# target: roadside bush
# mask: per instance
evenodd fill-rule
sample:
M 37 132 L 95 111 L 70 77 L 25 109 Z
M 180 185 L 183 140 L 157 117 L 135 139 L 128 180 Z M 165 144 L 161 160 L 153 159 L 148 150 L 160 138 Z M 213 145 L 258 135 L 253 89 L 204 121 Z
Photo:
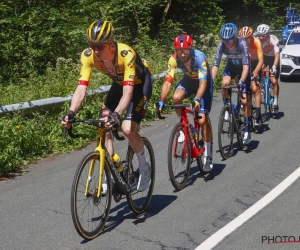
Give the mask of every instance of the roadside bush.
M 69 103 L 65 103 L 59 115 L 46 114 L 42 115 L 37 113 L 33 114 L 33 119 L 26 118 L 21 111 L 0 118 L 0 148 L 1 152 L 0 157 L 0 177 L 11 172 L 20 171 L 29 163 L 46 156 L 67 152 L 71 150 L 85 146 L 88 143 L 96 140 L 96 133 L 95 128 L 81 124 L 76 125 L 76 133 L 80 133 L 81 137 L 75 140 L 63 140 L 63 130 L 58 121 L 59 117 L 67 112 L 69 108 Z M 16 84 L 7 86 L 0 89 L 1 101 L 0 105 L 12 104 L 58 96 L 64 97 L 73 93 L 77 85 L 77 81 L 80 67 L 80 63 L 67 58 L 58 58 L 55 67 L 48 66 L 45 76 L 34 74 L 28 79 L 22 79 Z M 149 40 L 147 37 L 143 37 L 138 45 L 133 46 L 141 56 L 149 62 L 151 69 L 153 75 L 166 71 L 168 59 L 172 52 L 172 46 L 166 48 L 162 48 L 154 41 Z M 104 99 L 105 95 L 94 95 L 86 98 L 80 110 L 75 116 L 87 119 L 94 119 L 98 117 L 99 109 Z M 160 99 L 161 87 L 164 81 L 164 77 L 153 81 L 153 92 L 146 115 L 145 121 L 146 123 L 153 119 L 155 115 L 155 103 Z M 103 85 L 111 85 L 111 80 L 95 70 L 92 74 L 90 82 L 89 89 L 94 89 Z M 213 45 L 206 50 L 211 62 L 215 51 L 210 51 L 215 49 Z M 177 73 L 172 88 L 176 87 L 176 84 L 183 74 Z M 204 43 L 200 49 L 205 49 L 210 40 L 205 38 L 201 38 Z M 171 92 L 166 100 L 166 103 L 171 103 L 172 95 Z M 220 67 L 219 74 L 220 76 L 222 71 Z

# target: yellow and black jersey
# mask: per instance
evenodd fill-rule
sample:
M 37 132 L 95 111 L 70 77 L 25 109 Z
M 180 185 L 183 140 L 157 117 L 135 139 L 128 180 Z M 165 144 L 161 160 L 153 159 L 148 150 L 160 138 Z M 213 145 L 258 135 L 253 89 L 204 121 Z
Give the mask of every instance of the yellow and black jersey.
M 92 70 L 92 67 L 94 67 L 104 74 L 110 77 L 113 81 L 120 85 L 133 85 L 142 83 L 145 75 L 145 66 L 150 72 L 149 66 L 146 61 L 141 58 L 134 50 L 133 48 L 125 44 L 121 43 L 114 43 L 116 49 L 115 56 L 112 62 L 108 64 L 101 60 L 99 61 L 91 48 L 86 49 L 82 52 L 81 57 L 81 65 L 80 76 L 78 84 L 88 86 Z

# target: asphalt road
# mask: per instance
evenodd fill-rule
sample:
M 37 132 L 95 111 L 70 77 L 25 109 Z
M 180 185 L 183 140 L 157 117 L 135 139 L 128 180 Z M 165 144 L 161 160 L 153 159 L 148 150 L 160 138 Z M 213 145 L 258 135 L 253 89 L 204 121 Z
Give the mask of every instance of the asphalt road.
M 0 184 L 0 250 L 27 249 L 33 250 L 50 249 L 92 249 L 153 250 L 212 249 L 232 250 L 237 249 L 300 249 L 300 242 L 279 244 L 277 236 L 289 236 L 289 240 L 299 241 L 300 230 L 299 225 L 299 194 L 300 184 L 298 179 L 289 186 L 276 198 L 272 200 L 238 225 L 236 217 L 252 211 L 258 201 L 263 198 L 300 167 L 299 134 L 298 130 L 300 119 L 299 99 L 300 87 L 299 82 L 281 83 L 279 102 L 280 109 L 279 118 L 269 120 L 263 125 L 264 131 L 260 134 L 253 134 L 251 144 L 243 151 L 236 151 L 236 155 L 223 162 L 217 148 L 217 122 L 222 103 L 220 95 L 214 99 L 211 115 L 214 135 L 214 170 L 207 176 L 201 176 L 194 162 L 191 170 L 190 183 L 184 190 L 176 193 L 168 177 L 167 162 L 167 153 L 168 141 L 171 130 L 178 119 L 174 113 L 168 114 L 165 121 L 153 121 L 151 125 L 142 129 L 141 134 L 149 138 L 154 147 L 156 162 L 156 179 L 153 197 L 146 214 L 137 218 L 130 210 L 125 199 L 117 204 L 113 203 L 109 219 L 103 233 L 97 238 L 89 242 L 82 239 L 76 232 L 72 222 L 70 207 L 70 191 L 74 173 L 81 158 L 88 152 L 94 149 L 94 143 L 81 150 L 41 160 L 36 164 L 30 165 L 24 175 Z M 127 143 L 116 143 L 116 151 L 124 155 Z M 217 236 L 223 227 L 226 235 L 222 237 Z M 204 246 L 211 239 L 213 243 Z M 233 229 L 227 226 L 233 224 Z

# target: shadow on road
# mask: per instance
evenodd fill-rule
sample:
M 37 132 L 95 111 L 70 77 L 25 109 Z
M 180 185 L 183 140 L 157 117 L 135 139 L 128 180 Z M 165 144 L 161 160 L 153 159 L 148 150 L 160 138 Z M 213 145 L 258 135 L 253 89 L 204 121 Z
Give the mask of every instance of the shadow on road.
M 272 117 L 274 118 L 272 119 L 278 120 L 284 117 L 284 112 L 280 112 L 280 111 Z
M 214 163 L 213 169 L 207 174 L 204 176 L 203 177 L 206 182 L 209 181 L 213 180 L 216 176 L 220 175 L 222 171 L 223 171 L 226 166 L 226 164 L 220 164 Z
M 114 215 L 109 215 L 108 219 L 104 228 L 104 229 L 101 234 L 104 234 L 111 231 L 119 225 L 125 220 L 130 219 L 134 221 L 132 223 L 136 225 L 140 223 L 144 223 L 147 219 L 158 214 L 159 212 L 163 210 L 173 202 L 177 199 L 177 197 L 172 195 L 153 195 L 150 203 L 148 207 L 146 212 L 140 215 L 137 215 L 131 211 L 125 198 L 124 202 L 119 203 L 119 204 L 111 209 L 110 213 L 118 212 Z M 87 240 L 83 240 L 80 244 L 84 244 L 88 242 Z

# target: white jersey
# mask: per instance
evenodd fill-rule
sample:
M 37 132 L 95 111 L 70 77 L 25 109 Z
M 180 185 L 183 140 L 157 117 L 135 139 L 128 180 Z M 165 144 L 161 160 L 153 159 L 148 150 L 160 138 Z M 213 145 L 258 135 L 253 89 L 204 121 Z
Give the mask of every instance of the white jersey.
M 266 40 L 267 41 L 263 41 L 261 40 L 262 49 L 265 56 L 274 56 L 274 52 L 279 52 L 279 42 L 278 38 L 274 35 L 269 35 Z

